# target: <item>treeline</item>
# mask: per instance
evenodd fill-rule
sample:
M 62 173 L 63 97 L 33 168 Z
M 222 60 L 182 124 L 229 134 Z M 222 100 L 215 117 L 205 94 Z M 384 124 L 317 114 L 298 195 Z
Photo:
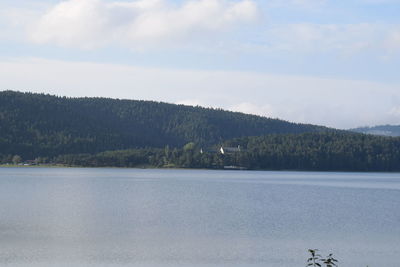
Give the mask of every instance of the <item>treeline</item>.
M 257 136 L 274 133 L 298 133 L 322 131 L 327 128 L 311 125 L 290 123 L 285 121 L 223 110 L 170 104 L 148 101 L 123 100 L 102 98 L 76 98 L 58 97 L 44 94 L 24 93 L 3 90 L 0 94 L 0 156 L 19 155 L 23 158 L 50 157 L 66 154 L 95 154 L 104 151 L 134 149 L 149 147 L 160 148 L 167 146 L 179 148 L 190 142 L 194 142 L 203 146 L 208 146 L 219 143 L 232 138 L 246 136 Z
M 168 147 L 162 149 L 153 148 L 133 150 L 111 151 L 104 152 L 93 155 L 88 154 L 70 155 L 62 155 L 53 159 L 53 163 L 70 166 L 93 167 L 140 167 L 144 168 L 148 167 L 153 168 L 193 168 L 216 169 L 220 169 L 224 168 L 228 158 L 216 152 L 210 152 L 200 153 L 200 150 L 195 147 L 192 149 L 171 149 Z M 192 143 L 188 143 L 189 147 Z
M 91 154 L 62 155 L 44 161 L 71 166 L 108 167 L 159 167 L 166 168 L 170 167 L 185 168 L 209 168 L 218 169 L 235 167 L 256 170 L 293 170 L 316 171 L 400 171 L 400 138 L 372 136 L 368 135 L 338 132 L 329 132 L 325 133 L 311 133 L 295 135 L 270 135 L 259 137 L 250 137 L 235 139 L 225 142 L 223 146 L 241 146 L 241 152 L 222 154 L 218 151 L 218 146 L 209 149 L 205 149 L 193 143 L 189 143 L 180 149 L 167 147 L 162 149 L 154 148 L 114 151 Z
M 248 137 L 235 139 L 227 142 L 228 145 L 239 144 L 245 149 L 245 162 L 239 162 L 245 164 L 252 169 L 300 170 L 335 171 L 400 171 L 400 138 L 377 136 L 345 132 L 337 131 L 338 132 L 310 133 L 295 135 L 270 135 L 259 137 Z

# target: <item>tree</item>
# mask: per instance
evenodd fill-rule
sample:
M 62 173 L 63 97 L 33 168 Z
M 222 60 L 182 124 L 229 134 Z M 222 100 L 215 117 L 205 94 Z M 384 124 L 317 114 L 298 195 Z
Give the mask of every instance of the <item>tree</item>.
M 18 155 L 14 155 L 12 159 L 13 164 L 17 165 L 18 164 L 22 162 L 22 158 Z
M 327 267 L 333 267 L 338 265 L 335 263 L 339 262 L 334 258 L 333 259 L 333 254 L 329 254 L 325 259 L 321 259 L 326 266 Z
M 192 151 L 194 150 L 196 145 L 195 144 L 194 142 L 190 142 L 186 144 L 185 144 L 183 148 L 183 149 L 185 152 L 188 151 Z
M 307 267 L 311 266 L 314 267 L 322 267 L 322 263 L 325 267 L 337 267 L 337 264 L 335 264 L 339 261 L 334 258 L 332 253 L 327 256 L 326 258 L 322 258 L 320 254 L 317 253 L 318 250 L 316 249 L 309 249 L 308 251 L 310 254 L 310 258 L 308 258 L 307 263 Z
M 321 255 L 317 254 L 318 249 L 310 249 L 307 251 L 311 254 L 310 258 L 308 258 L 307 262 L 307 266 L 318 267 L 316 266 L 321 267 L 321 264 L 319 263 L 321 260 Z

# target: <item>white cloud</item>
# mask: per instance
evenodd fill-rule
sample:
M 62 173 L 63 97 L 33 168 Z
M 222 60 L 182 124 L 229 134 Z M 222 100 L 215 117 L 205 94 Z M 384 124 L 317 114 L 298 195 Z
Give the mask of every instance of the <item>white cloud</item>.
M 92 48 L 112 44 L 125 45 L 134 48 L 141 48 L 153 45 L 157 45 L 161 42 L 188 41 L 190 37 L 206 34 L 223 32 L 233 25 L 251 22 L 255 20 L 258 14 L 257 6 L 253 0 L 242 0 L 233 2 L 226 0 L 197 0 L 185 1 L 181 6 L 171 5 L 165 0 L 140 0 L 123 2 L 117 1 L 95 0 L 68 0 L 60 3 L 49 9 L 30 29 L 30 39 L 38 44 L 53 43 L 63 46 L 73 46 L 83 48 Z
M 247 32 L 241 31 L 239 37 L 225 38 L 230 31 L 236 31 L 240 27 L 256 20 L 261 12 L 255 0 L 186 0 L 174 5 L 168 0 L 67 0 L 51 5 L 31 6 L 24 9 L 10 8 L 0 11 L 0 39 L 15 38 L 22 40 L 22 30 L 18 29 L 26 26 L 30 41 L 40 44 L 49 44 L 90 49 L 110 45 L 120 45 L 137 50 L 152 48 L 188 47 L 190 48 L 211 49 L 220 53 L 234 50 L 236 54 L 253 50 L 257 53 L 264 53 L 280 51 L 301 54 L 315 54 L 321 52 L 335 52 L 347 56 L 355 53 L 367 51 L 369 57 L 389 58 L 394 53 L 400 53 L 400 25 L 380 23 L 332 24 L 301 23 L 287 24 L 276 24 L 272 21 L 263 25 L 264 32 L 258 27 Z M 312 7 L 325 6 L 326 0 L 270 0 L 266 6 L 291 6 Z M 267 13 L 275 10 L 266 8 Z
M 257 104 L 249 102 L 244 102 L 228 107 L 229 110 L 236 111 L 244 113 L 253 114 L 261 116 L 270 117 L 275 117 L 279 114 L 275 114 L 273 109 L 271 105 L 267 104 Z
M 322 7 L 329 2 L 327 1 L 329 0 L 270 0 L 266 3 L 271 7 L 276 8 L 276 7 L 285 8 L 294 8 L 313 9 L 318 9 Z
M 177 101 L 176 100 L 175 104 L 182 105 L 193 106 L 197 106 L 210 107 L 212 106 L 208 106 L 207 103 L 205 103 L 198 99 L 185 99 Z
M 392 108 L 391 108 L 389 112 L 387 113 L 391 115 L 392 115 L 398 119 L 400 119 L 400 106 L 396 106 Z
M 387 84 L 353 80 L 325 79 L 313 77 L 286 75 L 274 75 L 266 73 L 223 71 L 200 71 L 135 67 L 122 65 L 100 64 L 80 62 L 68 62 L 39 59 L 21 59 L 12 61 L 0 61 L 0 88 L 26 91 L 45 92 L 58 95 L 75 96 L 100 96 L 118 98 L 143 99 L 204 106 L 217 107 L 267 116 L 277 117 L 291 121 L 312 123 L 345 128 L 355 127 L 361 125 L 369 125 L 389 123 L 400 123 L 398 108 L 400 104 L 400 93 L 398 84 Z
M 400 26 L 399 29 L 396 30 L 391 32 L 384 41 L 384 43 L 387 49 L 391 52 L 395 52 L 400 50 Z
M 22 41 L 26 39 L 26 32 L 25 34 L 26 26 L 28 25 L 33 21 L 35 21 L 40 15 L 38 11 L 44 7 L 41 5 L 34 5 L 26 8 L 4 7 L 0 6 L 0 41 L 8 40 L 15 40 Z
M 263 48 L 275 51 L 281 51 L 305 53 L 328 52 L 334 51 L 344 55 L 349 55 L 360 52 L 370 51 L 374 54 L 379 55 L 384 55 L 388 52 L 387 49 L 390 48 L 392 52 L 400 50 L 400 25 L 359 23 L 361 24 L 322 24 L 300 23 L 298 24 L 293 24 L 272 26 L 265 31 L 265 38 Z

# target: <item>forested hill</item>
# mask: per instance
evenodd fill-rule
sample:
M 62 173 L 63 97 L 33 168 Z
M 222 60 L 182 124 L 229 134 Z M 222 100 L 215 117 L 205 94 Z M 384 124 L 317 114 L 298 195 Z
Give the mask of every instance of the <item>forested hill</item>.
M 268 134 L 316 132 L 328 130 L 323 127 L 311 125 L 290 123 L 285 121 L 257 116 L 208 108 L 194 107 L 147 101 L 121 100 L 102 98 L 75 98 L 59 97 L 43 94 L 25 93 L 10 91 L 1 91 L 0 96 L 0 153 L 4 155 L 21 155 L 24 159 L 40 156 L 53 156 L 62 154 L 93 153 L 109 150 L 125 149 L 147 147 L 180 147 L 189 142 L 205 145 L 218 143 L 231 138 L 247 136 L 256 136 Z

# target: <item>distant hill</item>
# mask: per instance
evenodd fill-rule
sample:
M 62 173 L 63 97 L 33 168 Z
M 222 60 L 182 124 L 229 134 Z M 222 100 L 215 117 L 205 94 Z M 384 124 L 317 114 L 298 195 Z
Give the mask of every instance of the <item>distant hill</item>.
M 390 136 L 395 137 L 400 136 L 400 125 L 379 125 L 381 126 L 367 127 L 362 127 L 349 130 L 351 131 L 361 133 L 376 135 L 385 136 Z
M 228 139 L 247 136 L 258 136 L 268 134 L 290 134 L 327 131 L 328 128 L 313 125 L 292 123 L 285 121 L 223 110 L 179 105 L 147 101 L 123 100 L 103 98 L 75 98 L 59 97 L 45 94 L 25 93 L 10 91 L 1 91 L 0 96 L 0 155 L 19 155 L 26 159 L 32 159 L 39 156 L 54 156 L 63 154 L 96 153 L 109 150 L 115 150 L 150 147 L 159 148 L 167 146 L 174 147 L 181 147 L 190 141 L 202 145 L 216 144 Z

